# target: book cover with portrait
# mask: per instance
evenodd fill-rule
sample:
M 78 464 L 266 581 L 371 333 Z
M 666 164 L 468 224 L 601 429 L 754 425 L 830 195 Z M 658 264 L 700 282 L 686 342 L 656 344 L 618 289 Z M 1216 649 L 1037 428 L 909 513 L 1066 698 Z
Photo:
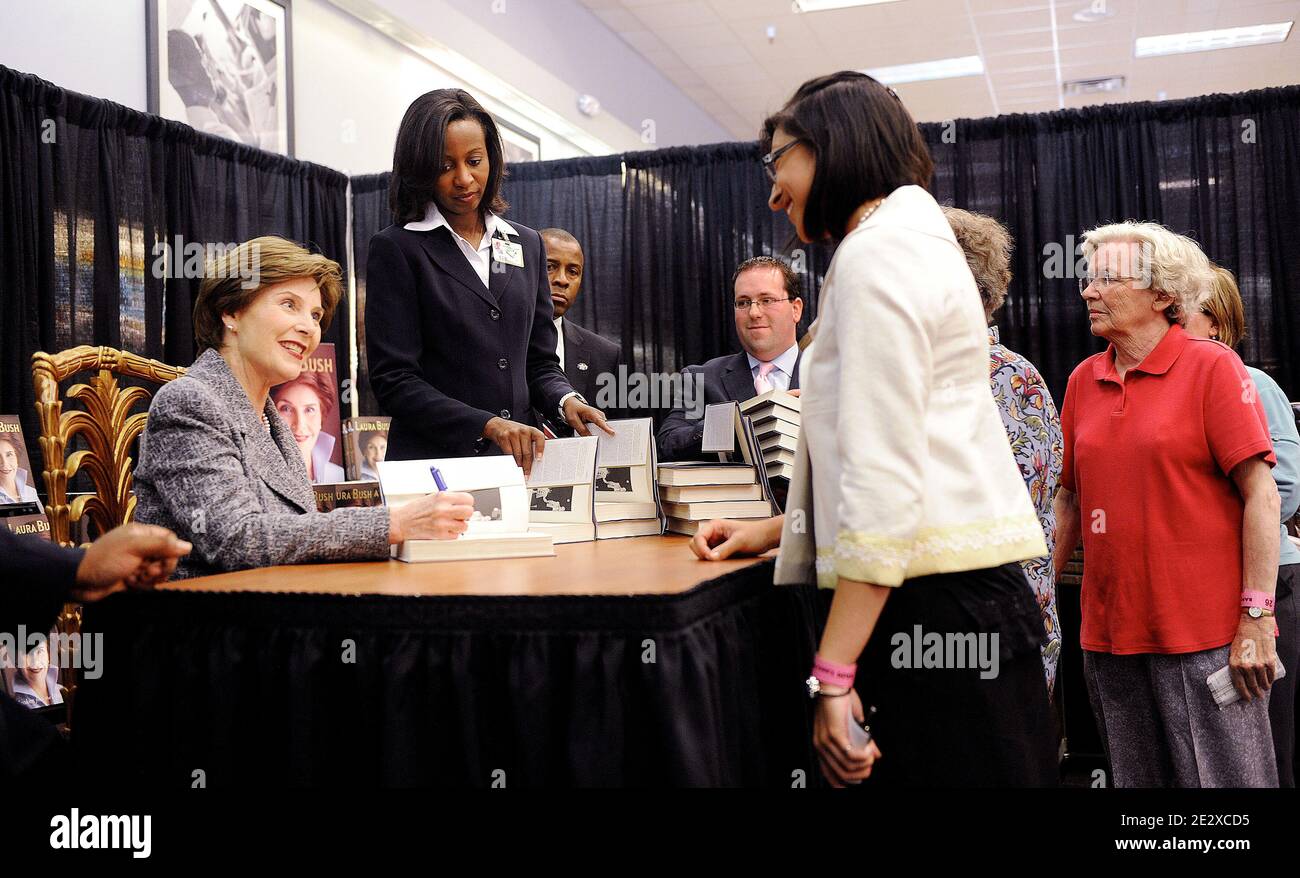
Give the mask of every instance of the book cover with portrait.
M 37 493 L 36 476 L 30 463 L 18 415 L 0 415 L 0 505 L 20 503 L 38 503 L 37 511 L 43 511 Z
M 334 344 L 322 343 L 313 354 L 306 359 L 298 378 L 272 388 L 270 394 L 277 411 L 292 433 L 300 451 L 310 479 L 314 483 L 336 483 L 346 480 L 343 464 L 338 365 Z
M 11 635 L 0 638 L 0 690 L 23 708 L 39 710 L 63 705 L 65 692 L 61 679 L 59 655 L 55 655 L 56 631 L 47 632 L 28 632 L 27 638 L 21 642 Z
M 345 419 L 342 425 L 344 447 L 345 469 L 349 480 L 378 480 L 377 463 L 386 459 L 386 453 L 391 417 L 363 416 Z

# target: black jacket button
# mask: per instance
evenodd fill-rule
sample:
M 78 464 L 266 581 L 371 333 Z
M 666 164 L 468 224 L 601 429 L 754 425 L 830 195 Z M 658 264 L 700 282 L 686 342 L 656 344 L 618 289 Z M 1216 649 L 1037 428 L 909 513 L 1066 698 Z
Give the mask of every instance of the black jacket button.
M 503 370 L 507 369 L 508 365 L 508 359 L 504 358 L 499 359 L 497 364 L 499 369 Z

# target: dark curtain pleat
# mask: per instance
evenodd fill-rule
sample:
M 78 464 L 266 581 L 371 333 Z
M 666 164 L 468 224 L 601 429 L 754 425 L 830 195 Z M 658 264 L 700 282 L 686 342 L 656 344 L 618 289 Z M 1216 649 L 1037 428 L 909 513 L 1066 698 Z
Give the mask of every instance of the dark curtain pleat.
M 391 173 L 386 172 L 351 178 L 353 225 L 352 229 L 357 326 L 359 414 L 374 415 L 382 414 L 369 382 L 365 321 L 367 263 L 370 237 L 393 223 L 393 214 L 389 207 L 388 190 Z
M 502 193 L 511 206 L 506 217 L 538 230 L 555 227 L 569 231 L 583 246 L 585 266 L 580 296 L 568 314 L 573 321 L 616 342 L 622 342 L 622 327 L 625 298 L 623 279 L 623 198 L 621 174 L 622 156 L 612 156 L 523 163 L 511 166 Z
M 184 125 L 62 89 L 38 78 L 0 66 L 0 254 L 0 412 L 20 414 L 34 469 L 41 465 L 29 359 L 36 350 L 57 351 L 81 344 L 111 345 L 181 366 L 195 358 L 191 315 L 199 279 L 155 276 L 160 244 L 214 244 L 236 244 L 258 235 L 279 234 L 304 244 L 346 266 L 346 176 L 337 172 L 199 133 Z M 345 298 L 323 340 L 335 343 L 346 364 L 351 342 Z M 173 265 L 184 264 L 184 252 L 174 252 Z
M 209 787 L 413 786 L 488 787 L 500 777 L 508 787 L 675 786 L 789 786 L 818 783 L 811 743 L 811 711 L 802 685 L 828 608 L 827 594 L 807 587 L 772 587 L 772 562 L 763 562 L 674 596 L 504 598 L 484 597 L 412 598 L 250 594 L 125 593 L 87 607 L 83 631 L 104 634 L 102 664 L 113 672 L 81 683 L 75 710 L 74 740 L 86 777 L 106 783 L 188 788 L 201 770 Z

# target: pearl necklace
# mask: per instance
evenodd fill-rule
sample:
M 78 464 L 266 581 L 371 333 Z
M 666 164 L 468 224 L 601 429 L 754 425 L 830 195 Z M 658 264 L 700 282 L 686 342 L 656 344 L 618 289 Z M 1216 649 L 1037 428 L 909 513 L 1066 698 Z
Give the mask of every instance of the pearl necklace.
M 865 211 L 856 224 L 856 227 L 860 227 L 883 203 L 883 197 Z

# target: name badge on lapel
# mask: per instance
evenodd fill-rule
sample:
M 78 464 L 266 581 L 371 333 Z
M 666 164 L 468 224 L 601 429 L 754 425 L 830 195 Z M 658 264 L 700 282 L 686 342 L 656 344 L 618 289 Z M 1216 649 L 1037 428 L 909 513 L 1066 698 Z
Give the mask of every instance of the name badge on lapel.
M 523 253 L 521 244 L 494 237 L 492 243 L 493 260 L 520 268 L 524 267 Z

